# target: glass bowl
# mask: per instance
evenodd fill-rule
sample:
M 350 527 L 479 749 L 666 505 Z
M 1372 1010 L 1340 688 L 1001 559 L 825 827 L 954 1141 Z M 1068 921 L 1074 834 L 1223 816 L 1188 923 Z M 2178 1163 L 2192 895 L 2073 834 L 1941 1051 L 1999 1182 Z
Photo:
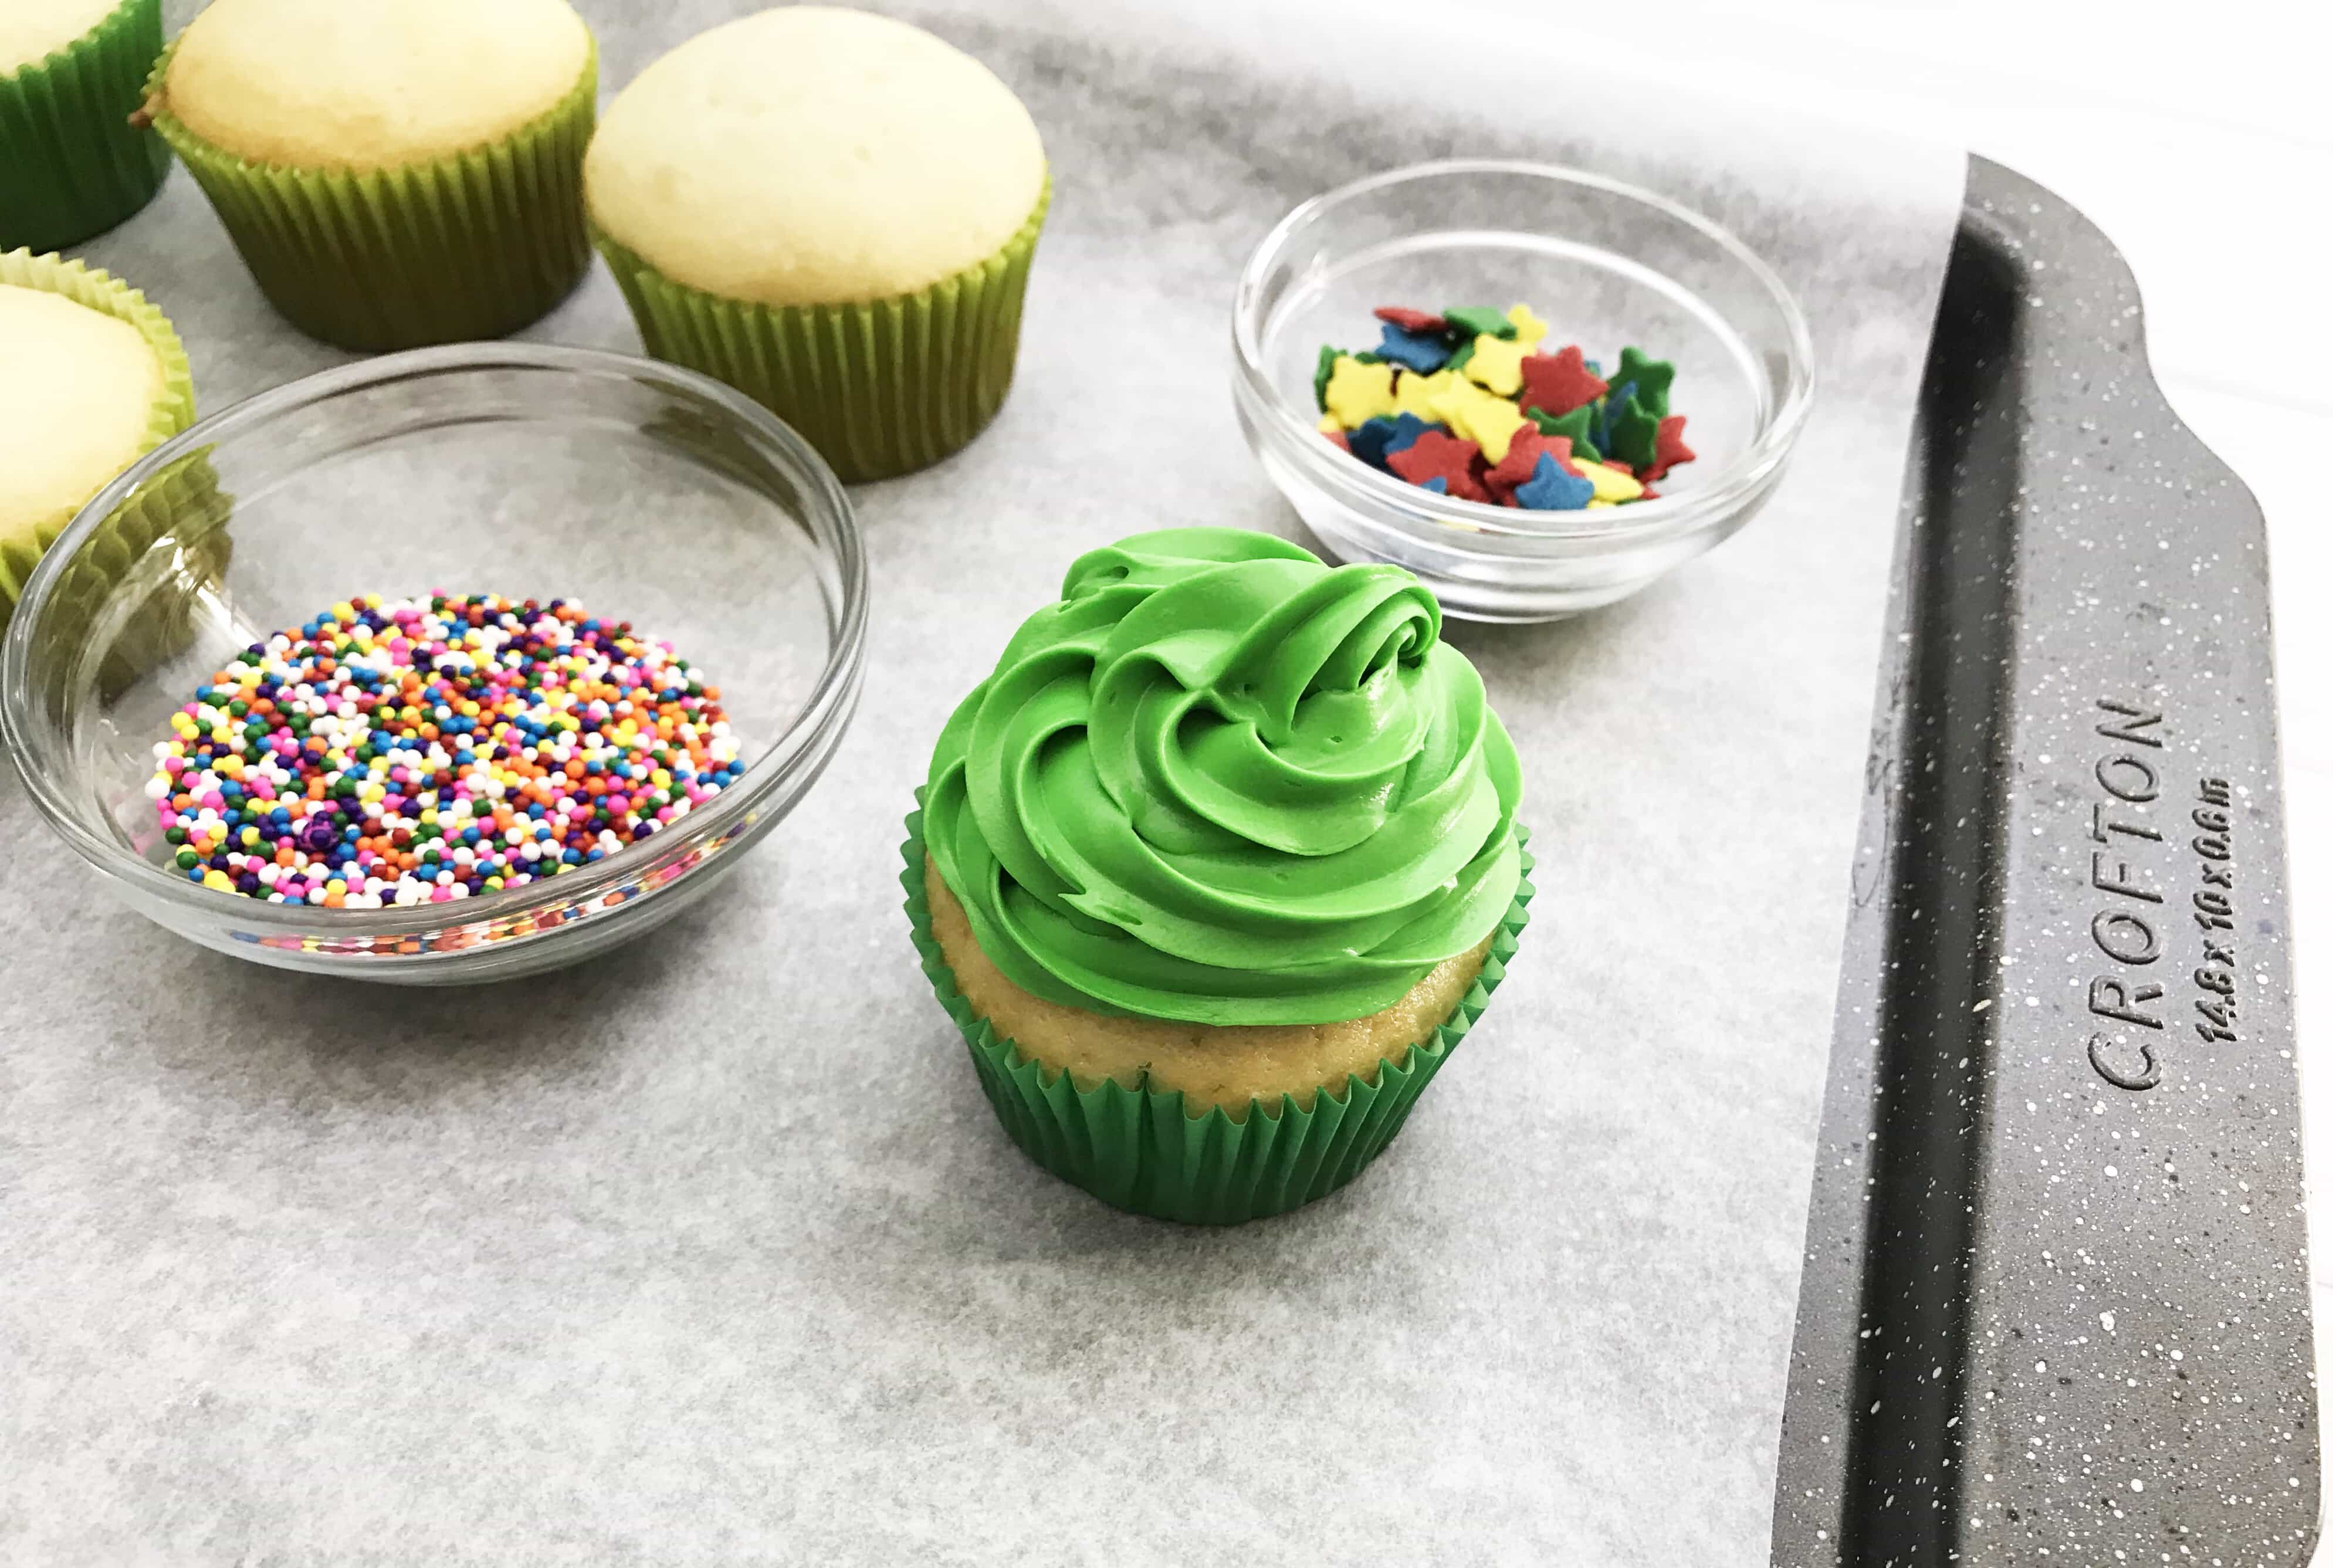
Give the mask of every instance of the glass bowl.
M 1357 181 L 1300 205 L 1259 245 L 1239 280 L 1234 309 L 1234 400 L 1244 435 L 1267 473 L 1331 554 L 1404 565 L 1433 588 L 1449 614 L 1483 620 L 1535 622 L 1617 601 L 1740 529 L 1774 490 L 1814 394 L 1810 335 L 1801 312 L 1778 276 L 1727 230 L 1665 197 L 1596 174 L 1522 161 L 1453 160 L 1423 164 Z M 1578 341 L 1608 368 L 1627 343 L 1676 365 L 1673 411 L 1685 415 L 1697 461 L 1673 470 L 1653 499 L 1596 511 L 1532 512 L 1443 497 L 1378 471 L 1332 445 L 1320 433 L 1312 384 L 1320 346 L 1374 347 L 1376 306 L 1506 305 L 1526 302 L 1550 320 L 1549 346 Z
M 495 342 L 434 348 L 369 360 L 284 385 L 196 425 L 129 468 L 83 509 L 33 573 L 0 652 L 0 733 L 45 820 L 130 907 L 201 945 L 273 966 L 387 981 L 453 984 L 504 977 L 575 962 L 650 928 L 700 898 L 811 789 L 855 711 L 867 627 L 868 571 L 848 498 L 826 464 L 793 432 L 750 399 L 696 372 L 645 359 L 571 348 Z M 741 776 L 651 837 L 559 875 L 446 902 L 360 910 L 268 901 L 200 887 L 172 865 L 146 788 L 171 712 L 246 648 L 354 594 L 434 592 L 568 599 L 667 640 L 715 683 L 747 764 Z

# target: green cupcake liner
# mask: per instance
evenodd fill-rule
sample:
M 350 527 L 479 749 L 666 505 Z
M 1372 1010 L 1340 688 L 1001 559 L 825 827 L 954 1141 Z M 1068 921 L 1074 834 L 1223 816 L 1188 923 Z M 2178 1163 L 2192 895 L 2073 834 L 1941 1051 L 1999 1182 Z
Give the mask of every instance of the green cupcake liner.
M 582 216 L 580 167 L 595 122 L 597 43 L 574 87 L 554 107 L 502 139 L 457 154 L 380 170 L 324 171 L 253 162 L 202 140 L 168 110 L 164 88 L 171 53 L 153 64 L 146 92 L 154 124 L 195 175 L 262 290 L 279 312 L 302 332 L 344 349 L 380 351 L 505 335 L 538 320 L 571 293 L 589 265 L 590 252 Z
M 924 290 L 868 303 L 782 307 L 729 298 L 672 281 L 594 225 L 591 232 L 626 297 L 649 355 L 710 374 L 765 405 L 817 448 L 846 483 L 896 476 L 934 464 L 968 444 L 994 418 L 1013 381 L 1027 278 L 1052 192 L 1049 175 L 1038 203 L 1018 232 L 993 255 Z
M 1286 1094 L 1276 1106 L 1251 1099 L 1243 1119 L 1234 1121 L 1219 1104 L 1193 1116 L 1182 1094 L 1106 1081 L 1090 1090 L 1078 1088 L 1066 1070 L 1051 1073 L 998 1034 L 962 995 L 934 934 L 926 894 L 920 788 L 907 823 L 902 880 L 913 940 L 936 996 L 962 1034 L 984 1091 L 1007 1133 L 1039 1166 L 1116 1207 L 1150 1217 L 1194 1224 L 1227 1225 L 1286 1212 L 1333 1192 L 1356 1178 L 1397 1136 L 1420 1094 L 1489 1005 L 1529 919 L 1531 856 L 1523 854 L 1524 876 L 1476 981 L 1430 1041 L 1413 1046 L 1400 1067 L 1380 1058 L 1374 1082 L 1349 1074 L 1341 1094 L 1322 1087 L 1307 1111 Z
M 96 678 L 101 698 L 110 701 L 190 647 L 202 616 L 202 601 L 222 584 L 233 549 L 226 526 L 232 499 L 221 489 L 208 447 L 186 453 L 144 483 L 107 518 L 62 573 L 34 638 L 82 642 L 94 626 L 109 628 Z M 131 584 L 136 597 L 125 610 L 119 607 L 124 583 Z M 44 667 L 69 672 L 70 661 L 43 661 Z
M 163 367 L 164 385 L 149 411 L 147 430 L 133 457 L 142 456 L 194 422 L 195 413 L 192 377 L 183 346 L 168 319 L 139 293 L 104 273 L 57 256 L 19 249 L 0 255 L 0 284 L 26 287 L 57 294 L 132 325 L 154 351 Z M 11 528 L 0 528 L 0 630 L 5 630 L 33 568 L 80 509 L 76 505 Z
M 0 251 L 18 247 L 45 252 L 80 243 L 119 224 L 152 200 L 168 168 L 168 149 L 151 130 L 130 122 L 144 95 L 144 82 L 163 41 L 159 0 L 125 0 L 88 33 L 38 62 L 0 76 Z

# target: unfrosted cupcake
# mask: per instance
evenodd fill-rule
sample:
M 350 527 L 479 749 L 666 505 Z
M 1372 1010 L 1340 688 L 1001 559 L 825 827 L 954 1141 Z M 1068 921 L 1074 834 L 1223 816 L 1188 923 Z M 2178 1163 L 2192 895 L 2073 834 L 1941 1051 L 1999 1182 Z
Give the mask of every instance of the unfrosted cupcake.
M 863 12 L 795 5 L 757 14 L 701 34 L 656 62 L 614 99 L 588 153 L 584 177 L 589 218 L 652 354 L 711 373 L 754 397 L 800 430 L 848 481 L 876 479 L 927 466 L 966 444 L 993 418 L 1011 384 L 1025 284 L 1051 188 L 1039 132 L 1019 99 L 980 63 L 918 28 Z
M 151 130 L 130 122 L 161 40 L 159 0 L 6 0 L 0 4 L 0 249 L 53 250 L 85 240 L 121 222 L 152 199 L 167 169 L 168 149 Z
M 0 255 L 0 345 L 5 345 L 5 375 L 0 375 L 0 628 L 5 628 L 38 560 L 91 496 L 143 454 L 193 421 L 192 381 L 180 341 L 167 319 L 138 292 L 82 264 L 20 250 Z
M 365 6 L 341 0 L 213 0 L 154 68 L 146 111 L 203 187 L 264 293 L 302 332 L 346 348 L 378 351 L 505 334 L 535 321 L 571 291 L 590 260 L 581 208 L 580 164 L 593 122 L 597 51 L 589 30 L 565 0 L 405 0 Z
M 1009 1132 L 1038 1163 L 1120 1207 L 1183 1221 L 1234 1222 L 1297 1207 L 1350 1180 L 1394 1136 L 1426 1084 L 1486 1005 L 1525 920 L 1527 861 L 1514 817 L 1522 785 L 1516 755 L 1469 661 L 1440 640 L 1436 601 L 1408 572 L 1388 565 L 1328 566 L 1295 544 L 1241 530 L 1186 529 L 1137 535 L 1079 559 L 1056 602 L 1031 616 L 940 736 L 906 848 L 909 917 L 927 975 L 965 1037 L 987 1094 Z

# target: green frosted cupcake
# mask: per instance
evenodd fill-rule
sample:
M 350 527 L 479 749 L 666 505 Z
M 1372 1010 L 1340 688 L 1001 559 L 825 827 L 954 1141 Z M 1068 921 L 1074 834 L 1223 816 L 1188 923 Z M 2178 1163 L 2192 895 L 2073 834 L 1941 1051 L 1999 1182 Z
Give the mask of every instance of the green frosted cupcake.
M 1026 280 L 1051 192 L 1042 142 L 1024 106 L 985 66 L 918 28 L 866 13 L 806 5 L 763 12 L 703 33 L 656 62 L 614 100 L 590 149 L 583 177 L 592 234 L 624 291 L 648 352 L 727 380 L 792 424 L 849 482 L 887 477 L 932 464 L 969 442 L 996 413 L 1012 381 Z
M 161 44 L 160 0 L 7 0 L 0 5 L 0 251 L 21 247 L 43 252 L 77 244 L 120 223 L 152 199 L 167 169 L 168 149 L 152 130 L 130 122 L 143 95 L 143 83 Z
M 1041 1165 L 1123 1208 L 1189 1222 L 1230 1223 L 1291 1209 L 1349 1182 L 1398 1131 L 1419 1093 L 1484 1007 L 1515 948 L 1528 899 L 1517 757 L 1469 661 L 1439 640 L 1439 607 L 1416 579 L 1391 565 L 1328 566 L 1293 544 L 1232 529 L 1187 529 L 1137 535 L 1078 560 L 1057 602 L 1032 615 L 941 734 L 906 846 L 907 911 L 926 973 L 965 1038 L 984 1089 L 1011 1136 Z
M 0 255 L 0 343 L 5 343 L 7 373 L 0 378 L 0 629 L 5 628 L 34 565 L 89 498 L 131 463 L 194 420 L 194 400 L 187 358 L 172 325 L 137 291 L 80 263 L 20 250 Z
M 581 203 L 581 161 L 593 126 L 597 50 L 589 30 L 565 0 L 404 0 L 380 6 L 315 4 L 315 0 L 214 0 L 153 68 L 146 111 L 197 178 L 265 295 L 301 331 L 344 348 L 375 351 L 502 335 L 533 322 L 571 292 L 590 261 Z

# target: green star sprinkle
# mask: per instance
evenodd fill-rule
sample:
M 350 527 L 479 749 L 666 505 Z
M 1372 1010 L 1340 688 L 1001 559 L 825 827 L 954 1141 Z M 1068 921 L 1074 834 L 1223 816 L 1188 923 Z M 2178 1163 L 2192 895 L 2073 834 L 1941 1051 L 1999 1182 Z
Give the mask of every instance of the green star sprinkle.
M 1648 359 L 1634 347 L 1623 347 L 1618 370 L 1607 379 L 1615 389 L 1634 382 L 1637 399 L 1652 415 L 1656 422 L 1669 413 L 1669 390 L 1675 373 L 1672 362 Z
M 1542 435 L 1570 438 L 1573 456 L 1600 461 L 1602 455 L 1589 436 L 1594 410 L 1593 405 L 1583 405 L 1560 418 L 1550 416 L 1536 408 L 1527 410 Z
M 1646 409 L 1638 396 L 1632 395 L 1610 416 L 1608 432 L 1612 453 L 1633 468 L 1643 469 L 1654 464 L 1660 417 Z
M 1513 339 L 1517 334 L 1516 323 L 1509 320 L 1504 312 L 1487 307 L 1451 307 L 1441 312 L 1445 322 L 1464 333 L 1471 348 L 1472 339 L 1476 335 L 1486 334 L 1503 339 Z

